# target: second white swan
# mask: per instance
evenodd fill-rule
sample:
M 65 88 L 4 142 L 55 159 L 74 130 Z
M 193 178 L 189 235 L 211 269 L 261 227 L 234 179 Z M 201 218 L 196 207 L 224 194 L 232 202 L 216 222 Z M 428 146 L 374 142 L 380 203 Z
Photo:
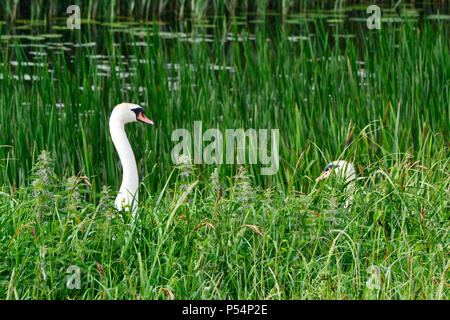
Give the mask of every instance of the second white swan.
M 347 185 L 345 189 L 349 195 L 345 202 L 344 208 L 346 208 L 350 206 L 353 200 L 353 194 L 355 190 L 356 171 L 352 163 L 345 161 L 341 160 L 339 161 L 334 161 L 328 164 L 325 168 L 321 175 L 316 179 L 316 182 L 327 179 L 333 175 L 343 178 Z

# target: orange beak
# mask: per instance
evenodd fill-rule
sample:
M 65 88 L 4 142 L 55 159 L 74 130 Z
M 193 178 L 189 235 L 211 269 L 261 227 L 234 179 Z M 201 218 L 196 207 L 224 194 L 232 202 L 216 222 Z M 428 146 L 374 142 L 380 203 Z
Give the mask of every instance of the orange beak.
M 141 111 L 137 117 L 137 121 L 138 120 L 145 123 L 152 125 L 154 125 L 153 121 L 152 121 L 145 116 Z

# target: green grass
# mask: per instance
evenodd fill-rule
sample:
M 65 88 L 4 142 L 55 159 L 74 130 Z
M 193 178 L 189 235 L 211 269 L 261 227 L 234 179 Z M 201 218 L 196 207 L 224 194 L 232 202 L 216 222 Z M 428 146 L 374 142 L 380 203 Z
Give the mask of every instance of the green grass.
M 349 31 L 342 26 L 327 27 L 320 19 L 296 28 L 275 28 L 267 23 L 253 26 L 254 41 L 237 23 L 217 24 L 212 42 L 194 43 L 177 39 L 168 40 L 157 34 L 157 25 L 149 33 L 120 33 L 122 46 L 112 46 L 119 38 L 105 32 L 101 46 L 72 49 L 73 56 L 49 53 L 41 58 L 31 59 L 15 39 L 1 40 L 0 66 L 0 299 L 164 299 L 169 291 L 178 299 L 448 299 L 449 163 L 448 139 L 449 117 L 449 63 L 448 26 L 441 22 L 383 24 L 383 30 L 363 33 L 364 40 L 337 36 Z M 259 165 L 245 165 L 246 171 L 236 165 L 177 167 L 170 160 L 172 130 L 183 127 L 193 132 L 193 122 L 201 119 L 204 128 L 249 128 L 280 129 L 280 170 L 275 176 L 260 176 Z M 146 103 L 147 114 L 156 124 L 150 128 L 135 123 L 126 128 L 137 158 L 142 180 L 139 218 L 134 221 L 128 216 L 119 217 L 111 205 L 121 180 L 121 169 L 108 132 L 108 118 L 113 106 L 123 101 Z M 343 182 L 334 179 L 317 185 L 313 180 L 329 161 L 340 158 L 354 162 L 359 176 L 350 208 L 343 207 L 348 194 Z M 73 264 L 81 268 L 81 289 L 67 289 L 67 268 Z M 381 272 L 380 290 L 367 288 L 369 266 L 377 266 Z M 110 77 L 99 76 L 98 60 L 86 56 L 106 53 L 105 62 L 112 67 Z M 69 35 L 75 43 L 91 43 L 90 34 L 78 32 Z M 288 37 L 300 34 L 309 38 L 295 43 Z M 146 42 L 146 46 L 124 46 L 125 42 Z M 42 62 L 43 66 L 22 66 L 25 61 Z M 27 81 L 24 74 L 36 76 L 39 80 Z M 215 70 L 211 65 L 226 67 L 233 70 Z M 228 36 L 240 41 L 221 41 Z M 119 75 L 131 70 L 129 78 Z M 175 78 L 178 90 L 171 90 Z M 363 67 L 366 77 L 357 74 Z
M 442 160 L 430 161 L 428 169 L 403 165 L 407 159 L 401 159 L 385 173 L 376 172 L 383 163 L 374 163 L 366 169 L 366 178 L 358 181 L 351 207 L 344 208 L 345 198 L 344 185 L 338 181 L 320 185 L 307 195 L 292 193 L 285 195 L 273 189 L 260 190 L 251 184 L 244 170 L 226 183 L 221 183 L 214 175 L 202 189 L 198 185 L 198 171 L 187 168 L 175 169 L 176 184 L 156 195 L 149 194 L 139 213 L 139 219 L 133 222 L 128 215 L 120 219 L 112 207 L 111 191 L 105 189 L 97 206 L 85 200 L 84 195 L 90 193 L 90 188 L 82 179 L 72 178 L 57 182 L 52 174 L 51 165 L 38 164 L 31 187 L 18 189 L 12 194 L 0 194 L 2 263 L 0 269 L 2 279 L 0 293 L 2 298 L 15 299 L 33 298 L 38 299 L 165 299 L 168 291 L 179 299 L 448 299 L 448 189 L 450 180 L 447 171 L 449 162 L 441 156 Z M 75 265 L 81 269 L 81 288 L 71 290 L 66 287 L 67 267 Z M 380 288 L 371 290 L 366 285 L 370 276 L 367 272 L 369 266 L 378 266 L 381 273 Z

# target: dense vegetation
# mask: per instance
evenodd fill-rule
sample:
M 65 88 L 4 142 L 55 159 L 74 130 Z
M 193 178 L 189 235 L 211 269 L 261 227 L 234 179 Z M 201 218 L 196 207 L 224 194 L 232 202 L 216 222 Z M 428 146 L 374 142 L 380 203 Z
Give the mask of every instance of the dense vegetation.
M 186 32 L 165 30 L 159 23 L 98 23 L 110 31 L 102 35 L 101 43 L 84 29 L 72 32 L 70 41 L 61 41 L 50 33 L 1 36 L 0 79 L 0 298 L 14 299 L 143 299 L 163 298 L 276 299 L 448 299 L 449 205 L 449 63 L 448 22 L 430 19 L 383 24 L 382 30 L 365 30 L 365 22 L 356 22 L 352 35 L 338 21 L 330 27 L 325 19 L 342 19 L 337 13 L 322 13 L 317 21 L 301 15 L 291 18 L 300 24 L 295 30 L 286 22 L 270 26 L 264 19 L 247 28 L 240 19 L 215 20 L 213 27 L 191 25 Z M 275 176 L 260 176 L 259 165 L 206 165 L 174 164 L 170 158 L 172 130 L 185 127 L 193 133 L 193 122 L 199 119 L 206 128 L 280 129 L 280 169 Z M 116 213 L 112 202 L 120 184 L 121 170 L 108 130 L 108 118 L 113 107 L 124 100 L 141 104 L 156 126 L 128 125 L 127 132 L 137 158 L 142 183 L 138 219 Z M 352 189 L 338 178 L 316 183 L 315 179 L 327 162 L 341 158 L 355 163 L 358 179 Z M 81 269 L 81 288 L 72 290 L 66 286 L 71 265 Z M 351 206 L 344 205 L 352 197 Z

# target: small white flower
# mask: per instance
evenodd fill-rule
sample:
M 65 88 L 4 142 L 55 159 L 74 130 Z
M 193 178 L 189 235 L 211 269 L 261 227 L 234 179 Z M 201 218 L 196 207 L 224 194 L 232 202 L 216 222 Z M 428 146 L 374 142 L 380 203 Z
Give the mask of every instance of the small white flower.
M 180 155 L 182 156 L 177 156 L 175 160 L 176 165 L 180 165 L 183 164 L 187 165 L 191 163 L 191 159 L 189 155 L 185 154 Z

